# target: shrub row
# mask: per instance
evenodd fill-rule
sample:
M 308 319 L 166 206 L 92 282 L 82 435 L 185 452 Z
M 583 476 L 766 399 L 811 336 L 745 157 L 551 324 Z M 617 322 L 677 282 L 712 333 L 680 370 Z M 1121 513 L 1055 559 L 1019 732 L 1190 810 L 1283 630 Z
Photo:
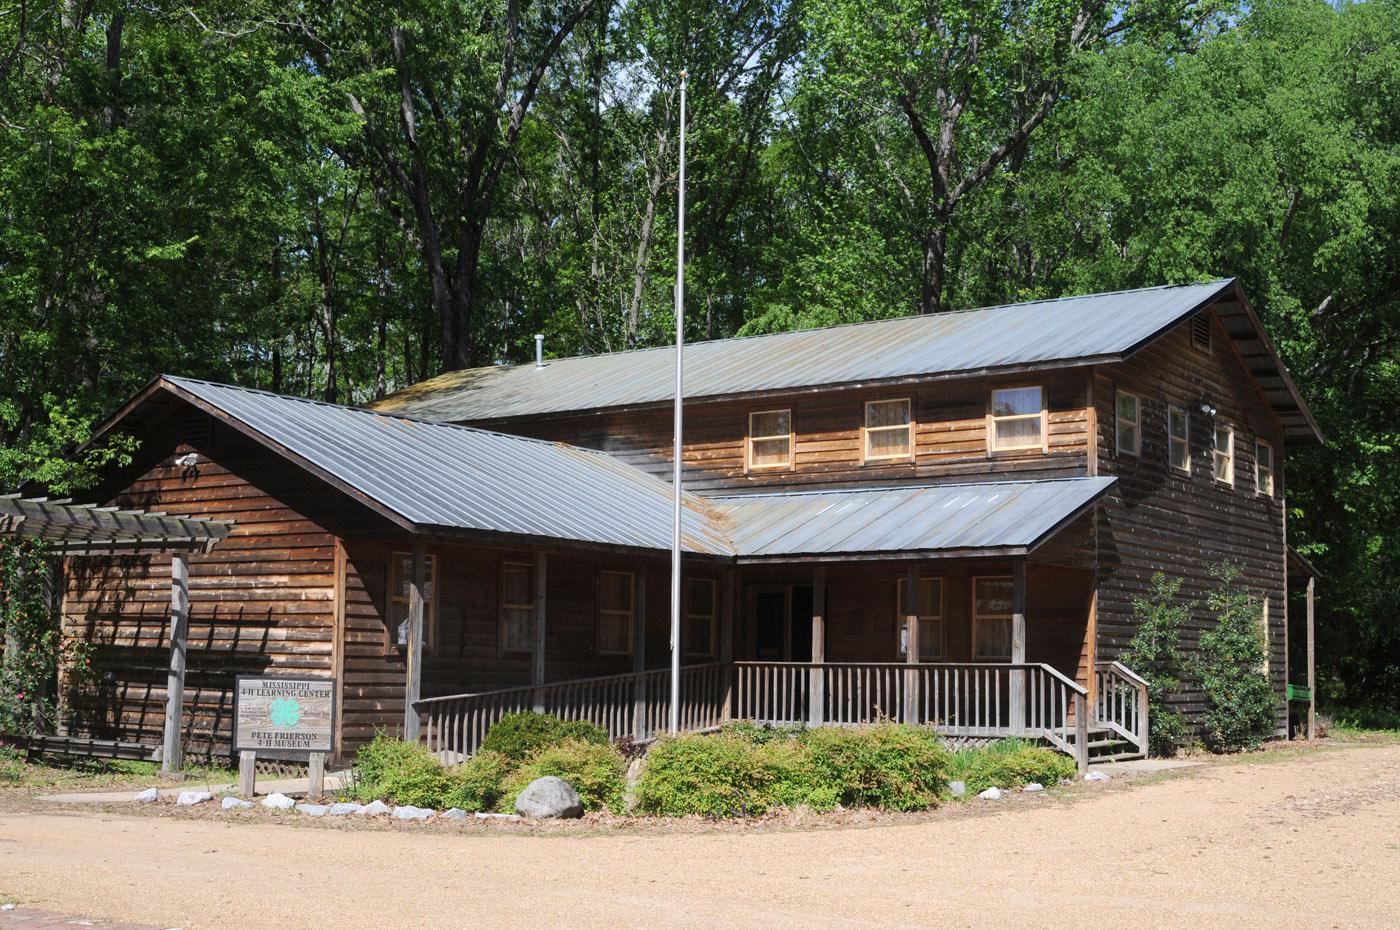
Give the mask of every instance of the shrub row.
M 1073 778 L 1078 770 L 1074 760 L 1062 754 L 1021 739 L 1005 739 L 982 748 L 963 749 L 953 754 L 950 770 L 950 780 L 962 780 L 965 784 L 968 797 L 992 787 L 1007 789 L 1020 788 L 1027 784 L 1057 785 L 1062 779 Z

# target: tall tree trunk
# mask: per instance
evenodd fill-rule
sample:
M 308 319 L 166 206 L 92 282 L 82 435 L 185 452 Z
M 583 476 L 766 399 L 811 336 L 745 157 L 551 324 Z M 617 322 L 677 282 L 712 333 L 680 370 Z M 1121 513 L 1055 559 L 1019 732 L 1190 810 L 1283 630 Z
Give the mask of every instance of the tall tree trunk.
M 923 314 L 939 313 L 943 308 L 943 296 L 947 255 L 948 223 L 944 217 L 936 220 L 932 228 L 924 231 L 920 238 L 922 256 L 919 312 Z
M 638 340 L 640 313 L 647 277 L 647 259 L 653 234 L 657 201 L 666 176 L 665 162 L 668 151 L 668 146 L 664 136 L 659 140 L 652 175 L 648 182 L 647 193 L 637 247 L 634 259 L 632 296 L 629 302 L 626 321 L 626 348 L 635 348 Z

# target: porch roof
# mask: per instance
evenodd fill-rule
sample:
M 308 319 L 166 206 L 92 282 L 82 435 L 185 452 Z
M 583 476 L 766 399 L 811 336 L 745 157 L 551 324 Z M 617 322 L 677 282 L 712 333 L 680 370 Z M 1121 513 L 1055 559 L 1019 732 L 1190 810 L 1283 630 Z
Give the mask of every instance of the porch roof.
M 709 499 L 725 513 L 731 525 L 730 537 L 739 561 L 850 559 L 897 556 L 926 558 L 1027 555 L 1087 510 L 1117 482 L 1113 477 L 1085 477 L 1034 481 L 1005 481 L 968 484 L 748 495 Z

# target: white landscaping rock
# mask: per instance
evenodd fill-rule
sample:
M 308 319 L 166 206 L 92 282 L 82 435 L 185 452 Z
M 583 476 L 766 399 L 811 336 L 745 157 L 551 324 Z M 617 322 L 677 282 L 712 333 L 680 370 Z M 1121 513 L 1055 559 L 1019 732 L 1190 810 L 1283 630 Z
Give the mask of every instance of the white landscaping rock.
M 361 816 L 380 816 L 390 814 L 393 809 L 381 800 L 376 800 L 362 807 L 357 813 Z
M 1110 777 L 1108 774 L 1097 771 L 1091 771 L 1086 773 L 1083 777 L 1085 781 L 1109 781 Z
M 964 781 L 960 780 L 949 782 L 948 787 L 949 793 L 954 797 L 963 797 L 966 793 L 966 785 Z
M 323 805 L 305 802 L 295 804 L 295 809 L 299 812 L 309 816 L 318 817 L 325 816 L 329 809 L 328 805 Z
M 522 819 L 519 815 L 503 813 L 481 812 L 475 812 L 475 818 L 481 820 L 494 820 L 521 821 Z
M 159 789 L 152 787 L 143 790 L 134 795 L 133 800 L 140 803 L 151 803 L 160 800 L 160 793 Z
M 1028 783 L 1022 787 L 1022 791 L 1029 793 L 1040 792 L 1045 790 L 1042 784 L 1031 782 L 1033 783 Z
M 544 776 L 533 781 L 520 793 L 515 802 L 515 809 L 519 814 L 535 819 L 572 818 L 582 817 L 584 810 L 580 797 L 568 782 L 555 776 Z
M 248 809 L 253 807 L 253 802 L 232 796 L 227 796 L 222 799 L 221 803 L 222 809 L 226 810 L 237 809 Z
M 978 797 L 984 800 L 1000 800 L 1003 796 L 1001 790 L 995 787 L 992 787 L 985 790 L 978 795 Z
M 459 808 L 454 807 L 446 810 L 442 813 L 442 818 L 453 820 L 465 820 L 467 815 L 465 811 Z
M 293 799 L 280 793 L 275 793 L 266 797 L 261 803 L 263 807 L 279 810 L 288 810 L 293 808 L 296 803 Z
M 207 802 L 213 799 L 212 793 L 204 791 L 183 791 L 179 793 L 176 804 L 179 806 L 193 806 Z
M 340 802 L 335 804 L 331 805 L 327 813 L 332 816 L 341 816 L 360 813 L 365 809 L 363 805 L 352 802 Z
M 420 808 L 410 805 L 404 805 L 393 808 L 391 815 L 394 819 L 407 820 L 426 820 L 430 818 L 434 815 L 435 811 L 431 809 Z

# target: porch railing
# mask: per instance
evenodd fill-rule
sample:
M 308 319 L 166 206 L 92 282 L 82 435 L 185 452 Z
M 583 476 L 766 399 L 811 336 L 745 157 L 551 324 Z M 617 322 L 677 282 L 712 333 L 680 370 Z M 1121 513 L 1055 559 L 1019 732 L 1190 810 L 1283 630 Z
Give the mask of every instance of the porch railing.
M 1135 747 L 1135 754 L 1146 756 L 1149 748 L 1148 683 L 1120 662 L 1099 662 L 1095 668 L 1094 717 L 1099 726 L 1107 728 Z

